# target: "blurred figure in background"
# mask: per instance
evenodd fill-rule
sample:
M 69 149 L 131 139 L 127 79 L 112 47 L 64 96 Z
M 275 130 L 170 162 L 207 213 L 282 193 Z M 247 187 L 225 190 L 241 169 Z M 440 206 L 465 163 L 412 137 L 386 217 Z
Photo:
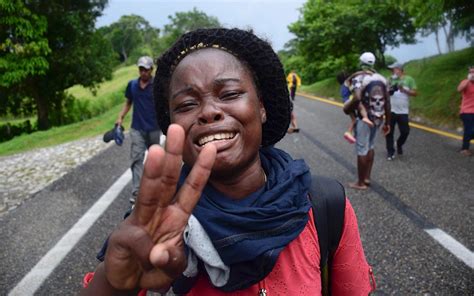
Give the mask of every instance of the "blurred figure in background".
M 403 65 L 400 63 L 395 63 L 389 66 L 392 71 L 392 75 L 389 79 L 390 90 L 389 88 L 391 107 L 391 111 L 390 132 L 386 138 L 387 160 L 393 160 L 395 156 L 394 138 L 395 128 L 397 124 L 400 134 L 396 142 L 397 152 L 398 156 L 403 154 L 403 146 L 407 139 L 410 131 L 409 122 L 409 101 L 411 96 L 417 96 L 417 87 L 415 81 L 411 76 L 405 75 Z
M 139 190 L 141 176 L 142 176 L 145 153 L 150 146 L 154 144 L 159 144 L 161 133 L 158 126 L 153 95 L 153 78 L 152 74 L 153 68 L 153 61 L 151 57 L 145 56 L 141 56 L 137 63 L 139 74 L 139 78 L 129 81 L 125 93 L 126 100 L 123 107 L 118 116 L 116 123 L 121 126 L 123 120 L 133 105 L 134 107 L 131 127 L 130 132 L 131 142 L 131 158 L 132 162 L 131 166 L 132 174 L 132 195 L 129 200 L 131 204 L 134 204 Z
M 296 90 L 301 86 L 301 78 L 296 74 L 295 70 L 291 70 L 287 77 L 287 81 L 288 87 L 290 91 L 290 96 L 292 101 L 294 101 L 295 97 Z
M 355 112 L 357 117 L 355 123 L 354 134 L 356 142 L 357 164 L 357 173 L 358 177 L 357 181 L 349 184 L 350 187 L 358 190 L 366 190 L 371 183 L 371 173 L 374 161 L 374 157 L 375 153 L 374 148 L 377 131 L 380 126 L 385 136 L 390 132 L 390 100 L 387 87 L 387 82 L 385 78 L 370 67 L 375 64 L 375 56 L 369 52 L 365 52 L 360 57 L 362 71 L 357 72 L 351 75 L 346 81 L 346 85 L 350 87 L 353 94 L 353 98 L 347 101 L 344 105 L 343 111 L 349 115 Z M 366 113 L 365 117 L 363 113 Z
M 360 66 L 360 70 L 347 77 L 341 86 L 341 95 L 344 95 L 343 100 L 345 99 L 344 104 L 346 104 L 353 96 L 352 94 L 357 90 L 361 89 L 362 82 L 365 77 L 370 76 L 377 73 L 373 68 L 375 61 L 375 56 L 369 52 L 364 52 L 359 58 Z M 374 123 L 370 120 L 368 115 L 367 110 L 363 104 L 357 104 L 357 108 L 348 113 L 351 119 L 351 122 L 348 129 L 344 134 L 344 138 L 350 143 L 352 144 L 356 142 L 356 138 L 354 136 L 354 129 L 356 122 L 356 117 L 359 116 L 361 120 L 365 123 L 370 127 L 374 127 Z M 347 90 L 349 91 L 349 95 L 347 95 Z
M 462 94 L 462 100 L 460 110 L 460 116 L 463 122 L 464 128 L 464 132 L 462 146 L 460 153 L 465 156 L 471 156 L 472 152 L 469 150 L 470 144 L 470 140 L 474 139 L 474 66 L 470 66 L 468 69 L 467 79 L 462 80 L 456 89 Z
M 290 126 L 288 129 L 287 133 L 299 132 L 299 130 L 295 113 L 293 109 L 294 109 L 293 102 L 295 100 L 295 96 L 297 88 L 301 86 L 301 78 L 296 74 L 295 70 L 293 70 L 288 74 L 287 79 L 287 84 L 290 91 L 291 105 L 292 109 L 291 116 Z

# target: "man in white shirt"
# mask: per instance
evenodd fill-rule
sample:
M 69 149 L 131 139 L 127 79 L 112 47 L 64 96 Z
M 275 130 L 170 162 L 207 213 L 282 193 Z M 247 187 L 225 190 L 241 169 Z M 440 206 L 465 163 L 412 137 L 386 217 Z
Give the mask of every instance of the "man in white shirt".
M 390 89 L 391 116 L 390 125 L 390 132 L 386 137 L 387 160 L 393 160 L 395 156 L 394 138 L 395 128 L 397 124 L 400 134 L 396 142 L 397 152 L 398 156 L 403 154 L 403 147 L 408 137 L 410 131 L 409 122 L 409 103 L 410 97 L 417 95 L 417 87 L 415 81 L 411 76 L 405 75 L 403 65 L 399 63 L 395 63 L 389 66 L 392 71 L 392 75 L 389 79 Z

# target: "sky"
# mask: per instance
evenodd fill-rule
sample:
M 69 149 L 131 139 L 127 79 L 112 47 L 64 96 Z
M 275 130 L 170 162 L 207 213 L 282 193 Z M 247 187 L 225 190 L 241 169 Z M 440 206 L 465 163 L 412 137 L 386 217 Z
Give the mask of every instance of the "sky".
M 180 12 L 191 11 L 194 7 L 210 16 L 215 16 L 226 27 L 235 27 L 244 29 L 253 28 L 255 33 L 259 36 L 268 39 L 276 51 L 283 49 L 285 43 L 295 37 L 288 29 L 288 25 L 298 20 L 300 14 L 299 10 L 307 0 L 199 0 L 109 0 L 108 6 L 104 9 L 103 14 L 97 21 L 96 27 L 108 25 L 119 20 L 122 15 L 136 14 L 146 19 L 153 27 L 162 28 L 169 22 L 168 16 Z M 398 62 L 404 63 L 411 60 L 438 54 L 434 35 L 425 38 L 419 37 L 419 42 L 414 45 L 402 45 L 398 48 L 389 48 L 386 53 L 396 58 Z M 466 41 L 458 39 L 455 43 L 455 50 L 470 46 Z M 440 39 L 442 52 L 447 51 L 442 33 Z

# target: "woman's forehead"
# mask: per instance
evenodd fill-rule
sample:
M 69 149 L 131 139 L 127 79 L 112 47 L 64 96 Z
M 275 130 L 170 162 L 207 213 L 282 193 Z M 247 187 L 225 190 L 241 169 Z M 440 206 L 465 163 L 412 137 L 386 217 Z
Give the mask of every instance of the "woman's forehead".
M 183 59 L 177 66 L 178 67 L 183 64 L 200 62 L 204 64 L 208 64 L 209 66 L 216 65 L 217 63 L 235 67 L 239 69 L 245 68 L 245 66 L 237 57 L 230 53 L 220 49 L 210 48 L 203 49 L 197 50 L 189 54 L 185 57 Z
M 171 83 L 170 87 L 172 88 L 179 82 L 187 84 L 193 81 L 209 81 L 219 78 L 229 78 L 252 79 L 247 67 L 233 55 L 222 50 L 210 48 L 195 51 L 183 58 L 176 68 L 172 75 Z

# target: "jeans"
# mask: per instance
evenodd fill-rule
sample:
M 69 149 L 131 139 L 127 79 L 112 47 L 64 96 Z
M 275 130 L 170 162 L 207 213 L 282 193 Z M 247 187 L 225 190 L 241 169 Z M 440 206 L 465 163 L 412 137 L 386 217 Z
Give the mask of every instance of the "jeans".
M 131 167 L 132 173 L 132 195 L 137 195 L 139 190 L 140 183 L 141 177 L 143 172 L 145 152 L 151 145 L 160 143 L 160 137 L 161 133 L 160 130 L 156 130 L 148 132 L 137 130 L 130 128 L 131 146 L 131 152 L 130 156 L 132 161 Z
M 464 125 L 464 130 L 462 146 L 462 150 L 468 150 L 470 146 L 470 140 L 474 139 L 474 113 L 464 113 L 460 115 Z
M 377 133 L 377 129 L 381 126 L 377 125 L 371 127 L 360 119 L 357 119 L 355 126 L 355 131 L 356 145 L 355 145 L 357 156 L 366 156 L 370 150 L 374 149 L 375 142 L 375 138 Z
M 390 133 L 386 137 L 386 147 L 388 155 L 394 155 L 395 151 L 394 146 L 394 140 L 395 126 L 397 123 L 400 134 L 397 140 L 397 148 L 401 148 L 407 140 L 410 131 L 409 122 L 409 118 L 408 114 L 397 114 L 392 112 L 391 115 L 390 129 Z

